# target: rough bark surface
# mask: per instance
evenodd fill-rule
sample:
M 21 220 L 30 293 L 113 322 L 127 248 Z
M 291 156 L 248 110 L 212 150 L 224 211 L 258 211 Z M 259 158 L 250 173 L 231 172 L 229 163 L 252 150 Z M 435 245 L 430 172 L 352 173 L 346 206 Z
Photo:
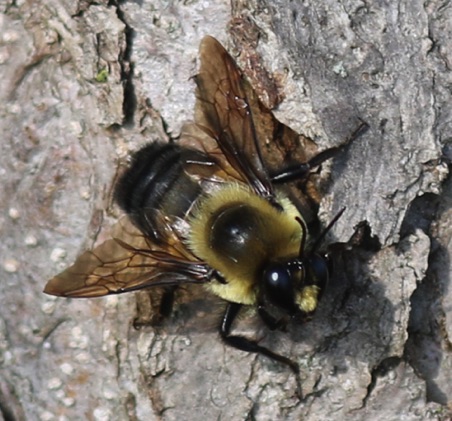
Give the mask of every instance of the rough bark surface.
M 0 420 L 107 420 L 254 419 L 445 420 L 451 418 L 452 332 L 452 181 L 448 175 L 452 154 L 452 7 L 448 1 L 320 1 L 306 2 L 241 0 L 210 2 L 46 0 L 37 7 L 36 2 L 0 0 L 0 211 Z M 320 214 L 325 223 L 344 205 L 348 210 L 335 226 L 329 241 L 347 240 L 359 222 L 366 220 L 382 248 L 356 248 L 338 259 L 337 271 L 314 319 L 303 326 L 291 326 L 288 333 L 261 332 L 264 343 L 300 362 L 305 398 L 301 401 L 294 397 L 295 382 L 289 371 L 265 358 L 223 347 L 214 330 L 222 307 L 199 299 L 183 302 L 162 329 L 132 327 L 147 305 L 146 296 L 131 294 L 92 300 L 55 299 L 41 293 L 47 279 L 68 265 L 84 249 L 103 239 L 104 229 L 119 215 L 111 202 L 111 190 L 120 161 L 144 142 L 177 136 L 183 122 L 192 117 L 198 44 L 206 33 L 215 36 L 234 54 L 267 104 L 278 105 L 277 117 L 298 131 L 314 138 L 322 149 L 345 141 L 363 119 L 371 128 L 321 171 L 328 179 Z M 256 329 L 245 320 L 241 329 L 252 336 Z

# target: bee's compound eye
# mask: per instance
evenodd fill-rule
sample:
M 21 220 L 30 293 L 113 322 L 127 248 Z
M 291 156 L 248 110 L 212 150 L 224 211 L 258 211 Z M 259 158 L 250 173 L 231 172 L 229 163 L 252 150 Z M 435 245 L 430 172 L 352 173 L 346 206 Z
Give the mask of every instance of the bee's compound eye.
M 288 309 L 293 306 L 293 282 L 292 275 L 289 269 L 285 264 L 275 263 L 268 266 L 264 272 L 264 282 L 267 298 L 274 304 L 280 307 Z
M 326 286 L 329 276 L 328 266 L 328 262 L 326 258 L 316 254 L 313 254 L 305 264 L 307 269 L 307 280 L 308 284 L 318 285 L 322 289 Z

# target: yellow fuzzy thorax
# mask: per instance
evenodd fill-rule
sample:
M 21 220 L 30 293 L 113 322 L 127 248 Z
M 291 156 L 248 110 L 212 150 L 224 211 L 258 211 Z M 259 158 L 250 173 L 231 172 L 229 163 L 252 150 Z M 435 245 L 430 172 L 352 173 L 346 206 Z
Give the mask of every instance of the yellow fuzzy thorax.
M 256 303 L 257 285 L 262 267 L 269 259 L 273 260 L 298 256 L 300 251 L 300 244 L 303 233 L 303 228 L 295 218 L 303 218 L 291 201 L 283 195 L 278 195 L 276 199 L 283 210 L 275 208 L 264 198 L 257 195 L 246 184 L 227 184 L 208 196 L 202 196 L 198 201 L 189 220 L 191 231 L 188 241 L 188 245 L 195 255 L 221 274 L 226 280 L 225 285 L 215 280 L 206 285 L 215 294 L 228 301 L 242 304 L 251 305 Z M 212 245 L 213 227 L 216 216 L 223 209 L 236 206 L 242 203 L 253 212 L 253 225 L 257 226 L 253 231 L 246 254 L 237 259 L 232 259 L 216 251 Z

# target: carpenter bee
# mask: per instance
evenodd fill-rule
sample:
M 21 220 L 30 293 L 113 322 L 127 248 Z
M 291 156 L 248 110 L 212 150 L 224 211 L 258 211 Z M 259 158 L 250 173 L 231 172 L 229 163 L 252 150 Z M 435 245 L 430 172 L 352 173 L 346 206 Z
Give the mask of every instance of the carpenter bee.
M 339 148 L 328 149 L 316 155 L 304 155 L 304 162 L 287 165 L 281 169 L 275 169 L 263 159 L 262 145 L 277 145 L 288 141 L 295 145 L 302 138 L 292 130 L 279 122 L 261 102 L 231 57 L 216 39 L 206 36 L 200 46 L 200 73 L 195 77 L 197 98 L 194 122 L 185 126 L 178 142 L 169 143 L 157 142 L 146 145 L 132 156 L 131 163 L 115 186 L 115 200 L 126 214 L 113 227 L 110 239 L 79 257 L 73 265 L 49 281 L 43 291 L 48 294 L 69 297 L 95 297 L 132 291 L 158 286 L 166 288 L 166 294 L 171 295 L 176 287 L 188 283 L 200 284 L 227 302 L 225 313 L 219 326 L 220 337 L 227 344 L 241 350 L 261 354 L 289 366 L 298 378 L 299 369 L 297 363 L 260 345 L 255 340 L 232 333 L 232 326 L 242 306 L 254 306 L 262 320 L 272 329 L 283 328 L 290 319 L 300 316 L 305 319 L 314 312 L 329 276 L 328 258 L 317 249 L 338 215 L 316 239 L 309 236 L 307 223 L 301 208 L 283 189 L 283 184 L 298 179 L 306 186 L 319 165 L 334 155 Z

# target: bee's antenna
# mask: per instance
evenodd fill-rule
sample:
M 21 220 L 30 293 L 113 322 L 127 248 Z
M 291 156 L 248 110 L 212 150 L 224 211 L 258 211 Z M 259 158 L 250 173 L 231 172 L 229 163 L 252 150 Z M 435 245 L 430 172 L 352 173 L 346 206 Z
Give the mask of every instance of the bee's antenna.
M 316 240 L 313 245 L 311 252 L 315 252 L 320 246 L 326 235 L 342 215 L 344 212 L 346 208 L 344 207 L 338 212 L 328 225 L 322 232 Z
M 300 224 L 302 232 L 301 240 L 300 242 L 299 257 L 301 258 L 304 252 L 306 243 L 307 232 L 307 228 L 306 224 L 303 219 L 297 216 L 296 218 L 295 216 L 296 221 Z

